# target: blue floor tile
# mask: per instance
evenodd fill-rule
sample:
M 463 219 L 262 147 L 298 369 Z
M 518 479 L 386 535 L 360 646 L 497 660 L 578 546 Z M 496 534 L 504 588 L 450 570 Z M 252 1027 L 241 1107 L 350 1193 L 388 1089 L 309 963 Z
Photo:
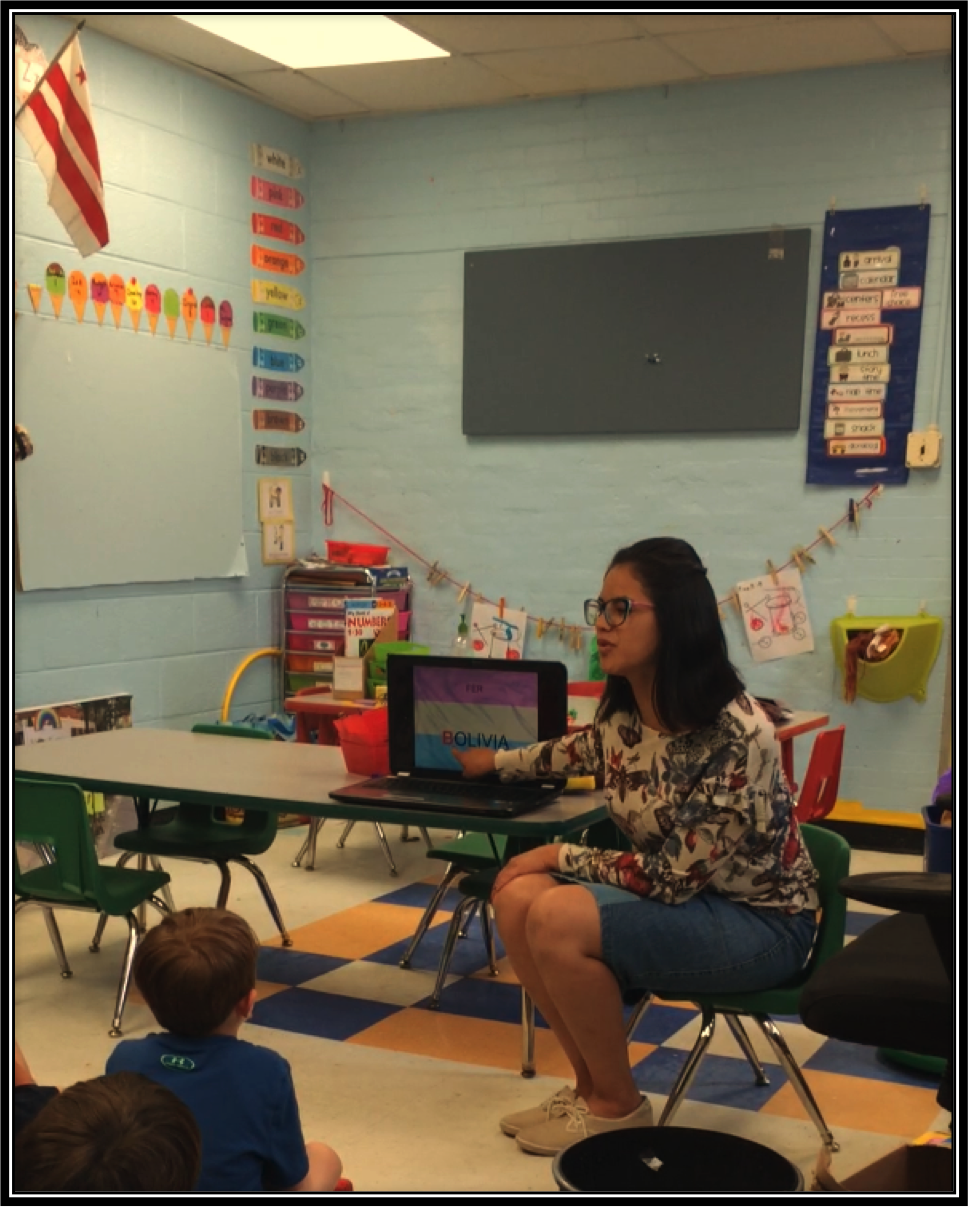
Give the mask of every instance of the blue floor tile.
M 828 1039 L 804 1064 L 804 1069 L 830 1072 L 905 1085 L 936 1088 L 939 1083 L 939 1078 L 902 1065 L 893 1063 L 881 1056 L 876 1048 L 832 1039 Z
M 350 961 L 340 958 L 293 950 L 262 947 L 259 953 L 257 967 L 257 977 L 261 980 L 278 984 L 296 986 L 344 965 Z
M 475 918 L 470 925 L 467 937 L 457 940 L 448 971 L 450 975 L 466 976 L 488 966 L 487 953 L 482 939 L 479 921 Z M 410 967 L 414 969 L 436 971 L 439 965 L 447 933 L 449 921 L 433 926 L 426 932 L 413 957 Z M 410 942 L 409 937 L 365 957 L 369 961 L 384 964 L 398 964 Z M 498 960 L 504 956 L 504 947 L 495 934 L 495 950 Z
M 647 1010 L 636 1029 L 633 1037 L 634 1041 L 659 1045 L 688 1024 L 695 1016 L 697 1012 L 677 1007 L 658 1005 L 652 1005 Z M 625 1011 L 627 1021 L 631 1008 Z
M 878 923 L 885 920 L 887 915 L 848 910 L 847 914 L 845 932 L 848 936 L 855 937 L 863 933 Z
M 435 891 L 435 886 L 419 882 L 401 887 L 374 899 L 375 903 L 416 907 L 422 909 L 426 907 Z M 460 902 L 461 896 L 456 888 L 448 888 L 438 908 L 446 911 L 453 912 Z
M 519 986 L 506 984 L 489 979 L 477 979 L 464 977 L 442 991 L 439 1008 L 440 1012 L 515 1024 L 521 1022 L 521 991 Z M 421 1008 L 429 1008 L 430 995 L 416 1004 Z M 536 1026 L 548 1026 L 536 1012 Z
M 295 987 L 282 991 L 262 1001 L 257 1001 L 250 1022 L 254 1024 L 334 1040 L 346 1040 L 400 1010 L 399 1006 Z
M 696 1101 L 754 1111 L 759 1111 L 786 1082 L 785 1074 L 777 1064 L 763 1064 L 770 1085 L 757 1087 L 752 1070 L 745 1059 L 717 1056 L 708 1053 L 702 1060 L 686 1096 L 687 1101 Z M 688 1056 L 688 1052 L 667 1048 L 659 1048 L 633 1067 L 633 1076 L 638 1087 L 645 1093 L 669 1094 Z

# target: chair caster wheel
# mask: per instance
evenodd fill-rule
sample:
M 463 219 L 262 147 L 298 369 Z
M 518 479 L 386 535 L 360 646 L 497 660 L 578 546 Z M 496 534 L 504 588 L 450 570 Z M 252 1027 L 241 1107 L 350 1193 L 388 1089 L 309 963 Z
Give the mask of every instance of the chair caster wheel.
M 399 968 L 407 969 L 411 967 L 411 961 L 407 959 L 402 959 L 399 963 Z
M 428 1008 L 432 1010 L 439 1010 L 439 1002 L 432 1001 L 428 1004 Z
M 61 972 L 62 979 L 69 979 L 73 977 L 73 972 L 74 971 L 70 970 L 65 972 Z
M 120 1028 L 112 1027 L 109 1031 L 109 1036 L 113 1038 L 121 1038 L 123 1034 Z
M 535 1075 L 535 1070 L 522 1070 L 521 1076 L 526 1079 L 532 1079 Z
M 99 944 L 98 946 L 93 944 L 89 946 L 89 950 L 91 953 L 98 954 L 100 950 Z
M 282 940 L 282 946 L 290 949 L 293 945 L 293 940 L 288 936 Z

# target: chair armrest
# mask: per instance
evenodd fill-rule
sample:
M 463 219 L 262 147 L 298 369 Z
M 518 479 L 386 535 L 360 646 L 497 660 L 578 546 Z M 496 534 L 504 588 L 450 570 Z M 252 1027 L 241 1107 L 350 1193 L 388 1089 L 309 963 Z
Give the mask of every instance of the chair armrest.
M 930 916 L 950 913 L 952 905 L 952 877 L 950 873 L 908 872 L 877 872 L 847 876 L 839 881 L 838 888 L 845 897 L 884 908 Z

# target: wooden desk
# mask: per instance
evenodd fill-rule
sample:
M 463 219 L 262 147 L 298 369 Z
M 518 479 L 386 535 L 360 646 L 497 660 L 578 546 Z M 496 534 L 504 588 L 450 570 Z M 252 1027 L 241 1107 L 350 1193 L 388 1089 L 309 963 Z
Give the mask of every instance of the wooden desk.
M 811 731 L 821 729 L 828 725 L 830 718 L 826 713 L 802 711 L 794 711 L 790 719 L 775 726 L 775 733 L 781 745 L 781 757 L 783 770 L 791 790 L 795 793 L 798 786 L 794 778 L 793 741 L 796 737 Z

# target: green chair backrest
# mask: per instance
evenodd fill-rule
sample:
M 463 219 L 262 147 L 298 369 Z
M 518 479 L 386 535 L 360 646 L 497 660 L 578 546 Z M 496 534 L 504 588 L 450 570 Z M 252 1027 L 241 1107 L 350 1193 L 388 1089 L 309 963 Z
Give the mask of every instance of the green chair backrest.
M 29 779 L 15 776 L 14 794 L 15 892 L 29 896 L 31 891 L 21 869 L 15 843 L 42 844 L 53 848 L 56 860 L 51 875 L 56 875 L 55 885 L 45 884 L 44 897 L 95 905 L 104 897 L 103 881 L 90 828 L 84 794 L 76 784 Z
M 261 850 L 253 849 L 252 854 L 262 853 L 274 839 L 278 825 L 278 815 L 271 812 L 246 809 L 240 827 L 231 827 L 237 836 L 240 831 L 258 838 L 262 845 Z M 270 732 L 245 726 L 216 723 L 196 723 L 192 728 L 192 733 L 249 739 L 275 741 Z M 213 812 L 209 806 L 198 806 L 191 802 L 182 802 L 180 807 L 182 816 L 186 818 L 191 817 L 197 822 L 212 818 Z M 213 826 L 221 827 L 223 823 L 213 822 Z
M 799 830 L 818 874 L 818 891 L 821 914 L 810 968 L 815 967 L 843 948 L 846 923 L 847 901 L 838 888 L 838 882 L 849 874 L 851 851 L 845 839 L 834 832 L 814 825 L 802 824 Z
M 210 734 L 223 736 L 264 740 L 274 740 L 273 735 L 267 731 L 244 726 L 226 724 L 196 723 L 190 732 L 200 734 Z

